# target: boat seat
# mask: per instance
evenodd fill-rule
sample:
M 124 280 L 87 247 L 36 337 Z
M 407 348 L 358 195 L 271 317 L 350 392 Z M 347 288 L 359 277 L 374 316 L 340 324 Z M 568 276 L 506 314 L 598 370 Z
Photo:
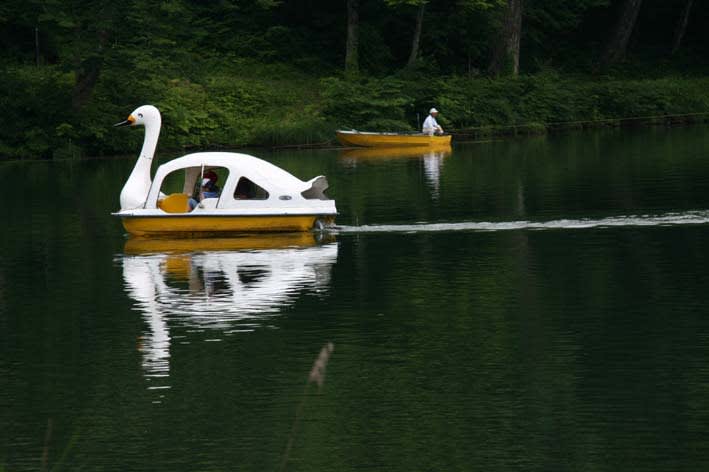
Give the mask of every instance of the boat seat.
M 186 213 L 190 211 L 188 202 L 189 198 L 188 196 L 182 193 L 173 193 L 158 201 L 158 207 L 162 210 L 167 213 Z
M 217 203 L 219 200 L 219 198 L 204 198 L 200 203 L 199 207 L 203 209 L 214 209 L 217 207 Z

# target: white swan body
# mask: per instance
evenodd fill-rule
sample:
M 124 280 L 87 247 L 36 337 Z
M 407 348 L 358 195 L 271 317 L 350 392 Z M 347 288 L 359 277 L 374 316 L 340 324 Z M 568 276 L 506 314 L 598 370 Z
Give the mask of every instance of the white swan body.
M 145 136 L 141 152 L 133 170 L 120 193 L 120 202 L 121 210 L 130 210 L 144 207 L 151 184 L 151 165 L 156 148 L 161 126 L 161 116 L 159 110 L 151 105 L 145 105 L 138 108 L 131 113 L 127 120 L 115 126 L 125 125 L 134 126 L 143 125 L 145 129 Z

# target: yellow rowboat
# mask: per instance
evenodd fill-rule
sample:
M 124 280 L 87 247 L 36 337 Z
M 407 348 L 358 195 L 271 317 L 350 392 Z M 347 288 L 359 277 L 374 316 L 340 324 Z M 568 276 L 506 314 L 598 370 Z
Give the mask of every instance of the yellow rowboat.
M 398 147 L 405 146 L 450 146 L 452 136 L 448 135 L 436 136 L 437 135 L 414 134 L 383 133 L 337 130 L 336 135 L 341 144 L 348 146 L 379 147 L 385 147 L 394 146 Z
M 146 126 L 145 138 L 140 156 L 120 195 L 121 210 L 112 214 L 121 218 L 125 229 L 131 234 L 138 236 L 171 236 L 178 237 L 219 236 L 248 232 L 288 232 L 320 229 L 333 224 L 337 212 L 334 200 L 329 199 L 324 192 L 329 186 L 324 175 L 303 181 L 270 163 L 246 154 L 219 152 L 194 153 L 174 159 L 158 167 L 153 179 L 150 175 L 151 163 L 157 143 L 161 122 L 160 112 L 155 107 L 148 105 L 137 108 L 123 124 Z

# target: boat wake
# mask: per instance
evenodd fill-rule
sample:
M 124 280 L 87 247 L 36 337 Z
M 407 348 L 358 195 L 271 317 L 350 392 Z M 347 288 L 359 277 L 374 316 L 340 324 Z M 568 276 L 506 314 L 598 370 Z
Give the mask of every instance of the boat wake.
M 333 233 L 367 233 L 390 232 L 409 233 L 459 231 L 469 231 L 490 232 L 516 230 L 566 230 L 596 228 L 666 226 L 709 224 L 709 210 L 674 212 L 654 215 L 650 214 L 619 216 L 595 219 L 562 219 L 546 221 L 535 221 L 479 222 L 427 223 L 423 222 L 413 224 L 387 225 L 335 226 Z

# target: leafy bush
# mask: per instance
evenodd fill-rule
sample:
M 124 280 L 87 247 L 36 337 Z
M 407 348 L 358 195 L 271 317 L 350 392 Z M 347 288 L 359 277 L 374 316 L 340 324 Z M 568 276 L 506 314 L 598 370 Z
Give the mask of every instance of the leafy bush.
M 0 151 L 0 156 L 12 158 L 43 157 L 50 157 L 55 149 L 70 143 L 75 134 L 75 130 L 70 109 L 72 76 L 54 67 L 44 67 L 25 66 L 0 70 Z
M 321 117 L 309 114 L 299 116 L 264 119 L 258 120 L 254 125 L 250 133 L 249 143 L 253 145 L 264 146 L 307 145 L 328 143 L 333 140 L 332 126 Z
M 162 110 L 164 124 L 159 148 L 205 148 L 253 145 L 273 146 L 332 142 L 336 128 L 382 131 L 408 131 L 418 127 L 432 105 L 442 111 L 439 120 L 444 128 L 481 136 L 497 134 L 542 133 L 549 129 L 621 124 L 625 120 L 650 124 L 699 121 L 709 118 L 709 79 L 671 77 L 641 80 L 626 80 L 581 76 L 564 76 L 550 70 L 533 75 L 495 79 L 454 76 L 433 78 L 412 71 L 396 76 L 348 80 L 340 77 L 318 78 L 298 73 L 281 64 L 260 65 L 249 60 L 215 61 L 206 58 L 202 67 L 192 65 L 189 71 L 151 69 L 148 63 L 142 64 L 133 81 L 125 81 L 124 68 L 107 63 L 87 105 L 78 112 L 70 108 L 74 76 L 53 66 L 16 66 L 0 70 L 0 158 L 72 157 L 80 154 L 123 153 L 138 150 L 143 134 L 112 129 L 112 124 L 125 118 L 135 107 L 149 102 Z M 655 116 L 693 114 L 674 118 L 645 118 Z M 150 61 L 142 56 L 135 61 Z
M 370 78 L 366 79 L 348 80 L 332 77 L 321 80 L 323 103 L 323 113 L 340 127 L 378 130 L 376 131 L 410 130 L 411 126 L 406 119 L 407 111 L 411 109 L 414 99 L 405 92 L 407 83 L 399 79 L 391 77 L 382 79 Z
M 563 77 L 557 74 L 545 72 L 537 75 L 496 79 L 465 79 L 458 77 L 443 79 L 438 87 L 440 91 L 435 100 L 442 112 L 455 128 L 462 129 L 478 128 L 486 133 L 498 128 L 497 134 L 504 134 L 506 128 L 521 126 L 539 132 L 542 127 L 572 127 L 610 124 L 619 120 L 654 122 L 650 117 L 676 114 L 709 113 L 709 79 L 670 78 L 646 80 L 597 80 L 587 77 Z

